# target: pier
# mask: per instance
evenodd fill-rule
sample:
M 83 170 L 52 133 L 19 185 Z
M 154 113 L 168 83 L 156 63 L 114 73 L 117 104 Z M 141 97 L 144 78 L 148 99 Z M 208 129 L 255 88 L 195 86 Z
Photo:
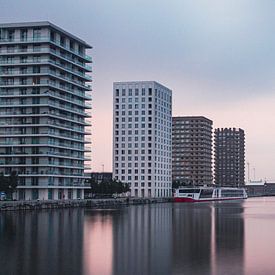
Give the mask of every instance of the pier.
M 87 208 L 98 208 L 115 207 L 131 205 L 147 204 L 162 203 L 172 202 L 172 198 L 112 198 L 110 199 L 96 199 L 74 200 L 45 200 L 39 201 L 35 200 L 23 201 L 0 201 L 0 211 L 6 211 L 29 210 L 37 210 L 49 209 L 72 208 L 78 207 Z

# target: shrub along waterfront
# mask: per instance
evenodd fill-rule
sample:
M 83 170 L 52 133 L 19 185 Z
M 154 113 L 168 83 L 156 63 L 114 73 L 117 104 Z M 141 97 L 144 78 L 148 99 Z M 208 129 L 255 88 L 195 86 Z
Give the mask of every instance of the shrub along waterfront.
M 91 179 L 91 193 L 94 194 L 110 194 L 108 195 L 125 193 L 129 191 L 130 191 L 130 187 L 128 183 L 124 183 L 120 181 L 114 180 L 104 180 L 100 182 L 97 181 L 93 179 Z
M 12 196 L 16 189 L 18 182 L 18 177 L 16 172 L 14 171 L 12 171 L 10 175 L 11 176 L 4 176 L 4 175 L 2 172 L 0 175 L 0 192 L 4 192 L 6 194 L 6 198 L 8 199 L 12 199 Z

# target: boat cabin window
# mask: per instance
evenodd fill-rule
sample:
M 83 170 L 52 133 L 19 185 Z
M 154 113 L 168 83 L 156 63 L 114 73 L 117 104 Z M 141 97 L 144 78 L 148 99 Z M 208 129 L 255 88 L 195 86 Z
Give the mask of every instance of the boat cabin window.
M 234 190 L 228 189 L 223 189 L 225 190 L 221 190 L 221 196 L 224 197 L 242 197 L 243 195 L 243 190 L 235 189 Z
M 213 190 L 209 189 L 202 189 L 201 191 L 200 198 L 211 198 L 213 193 Z
M 199 193 L 200 191 L 200 189 L 179 189 L 179 193 Z

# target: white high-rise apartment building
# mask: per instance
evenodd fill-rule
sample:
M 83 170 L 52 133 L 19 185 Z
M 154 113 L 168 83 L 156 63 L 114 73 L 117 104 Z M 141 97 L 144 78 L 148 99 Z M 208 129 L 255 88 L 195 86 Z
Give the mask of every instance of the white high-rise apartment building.
M 172 188 L 172 155 L 172 91 L 157 82 L 151 81 L 141 81 L 137 82 L 115 82 L 113 86 L 113 174 L 116 179 L 130 184 L 131 188 L 131 195 L 138 197 L 166 197 L 171 196 Z
M 19 181 L 18 186 L 17 199 L 69 199 L 84 198 L 84 189 L 90 186 L 85 186 L 84 165 L 85 158 L 84 154 L 87 150 L 85 135 L 89 133 L 84 129 L 91 124 L 86 120 L 90 115 L 85 111 L 91 107 L 86 103 L 91 99 L 88 93 L 92 88 L 85 83 L 91 81 L 91 77 L 85 73 L 92 71 L 86 63 L 91 63 L 91 58 L 86 55 L 86 49 L 91 47 L 86 42 L 56 26 L 48 22 L 0 24 L 0 172 L 7 176 L 14 172 L 18 174 Z

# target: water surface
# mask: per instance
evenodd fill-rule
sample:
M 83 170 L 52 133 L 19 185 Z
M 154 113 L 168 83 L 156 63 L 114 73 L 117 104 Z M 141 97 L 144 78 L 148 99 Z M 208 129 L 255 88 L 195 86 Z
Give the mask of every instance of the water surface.
M 103 275 L 113 274 L 117 275 L 144 274 L 235 274 L 242 275 L 275 274 L 275 198 L 252 198 L 244 201 L 230 202 L 218 202 L 191 204 L 177 203 L 134 206 L 112 209 L 97 210 L 87 209 L 75 209 L 0 213 L 0 274 L 7 275 L 47 275 L 87 275 L 94 274 Z

